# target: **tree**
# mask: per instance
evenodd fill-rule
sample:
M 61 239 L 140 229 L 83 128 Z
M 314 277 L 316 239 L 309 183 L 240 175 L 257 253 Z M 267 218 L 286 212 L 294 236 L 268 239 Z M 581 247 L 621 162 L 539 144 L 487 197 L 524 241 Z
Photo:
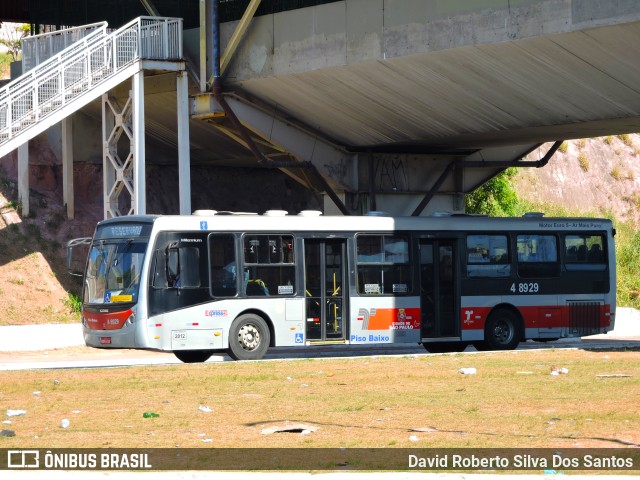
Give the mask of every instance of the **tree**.
M 465 196 L 465 209 L 466 213 L 477 214 L 485 214 L 490 216 L 499 217 L 518 215 L 519 200 L 516 192 L 511 185 L 510 180 L 516 173 L 516 168 L 509 168 L 500 173 L 471 193 Z
M 21 39 L 28 35 L 30 32 L 30 25 L 28 24 L 2 23 L 0 30 L 0 44 L 6 48 L 13 61 L 17 61 L 20 59 L 21 45 Z

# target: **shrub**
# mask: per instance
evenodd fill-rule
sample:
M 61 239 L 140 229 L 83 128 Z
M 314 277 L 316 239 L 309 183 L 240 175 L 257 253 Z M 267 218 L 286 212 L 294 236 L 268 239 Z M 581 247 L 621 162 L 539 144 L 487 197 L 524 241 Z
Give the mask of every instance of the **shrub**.
M 578 161 L 581 168 L 584 172 L 588 172 L 590 167 L 590 164 L 588 159 L 586 153 L 581 151 L 578 156 Z
M 518 215 L 518 210 L 519 200 L 516 192 L 510 183 L 510 179 L 516 174 L 516 168 L 510 168 L 495 176 L 473 192 L 465 196 L 465 212 L 473 214 L 484 214 L 497 217 Z
M 624 176 L 621 170 L 618 166 L 614 166 L 610 173 L 610 174 L 614 179 L 618 181 L 624 178 Z
M 633 145 L 633 141 L 630 135 L 628 134 L 621 134 L 617 136 L 626 146 L 630 147 Z

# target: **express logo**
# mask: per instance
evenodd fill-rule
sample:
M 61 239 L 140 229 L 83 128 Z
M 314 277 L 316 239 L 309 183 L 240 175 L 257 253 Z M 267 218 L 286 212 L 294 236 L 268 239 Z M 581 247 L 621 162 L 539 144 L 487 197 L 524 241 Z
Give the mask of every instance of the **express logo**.
M 226 317 L 228 314 L 227 310 L 205 310 L 205 316 L 210 317 Z

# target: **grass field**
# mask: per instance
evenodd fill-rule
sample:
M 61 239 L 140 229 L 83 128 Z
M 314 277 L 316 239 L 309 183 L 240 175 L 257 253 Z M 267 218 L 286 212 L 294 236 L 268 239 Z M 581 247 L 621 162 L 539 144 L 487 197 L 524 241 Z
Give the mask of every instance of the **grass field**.
M 3 372 L 0 378 L 0 408 L 27 410 L 25 415 L 11 417 L 2 428 L 16 432 L 14 437 L 0 438 L 0 447 L 23 448 L 112 447 L 337 447 L 450 448 L 507 447 L 526 448 L 547 447 L 620 448 L 640 446 L 640 417 L 637 410 L 640 391 L 640 352 L 598 352 L 544 349 L 528 351 L 468 354 L 246 362 L 107 369 L 76 369 Z M 303 424 L 295 432 L 265 434 L 268 428 Z M 462 367 L 475 367 L 478 374 L 465 375 L 458 373 Z M 567 368 L 567 374 L 551 375 L 553 369 Z M 156 412 L 157 418 L 143 418 L 143 412 Z M 62 419 L 69 419 L 69 428 L 61 428 Z

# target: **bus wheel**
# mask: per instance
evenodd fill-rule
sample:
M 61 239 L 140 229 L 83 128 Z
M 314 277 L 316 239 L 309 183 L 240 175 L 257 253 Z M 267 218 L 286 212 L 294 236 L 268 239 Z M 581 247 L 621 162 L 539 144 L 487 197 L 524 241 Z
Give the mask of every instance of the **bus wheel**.
M 270 334 L 269 329 L 265 321 L 259 316 L 251 314 L 244 314 L 235 319 L 231 326 L 229 337 L 229 348 L 228 353 L 231 358 L 235 360 L 256 360 L 262 358 L 265 354 L 269 346 L 270 340 Z
M 512 350 L 516 348 L 519 343 L 522 336 L 520 324 L 518 317 L 512 312 L 505 309 L 494 311 L 487 320 L 485 327 L 485 339 L 484 344 L 488 350 Z
M 427 352 L 432 353 L 461 352 L 465 350 L 468 344 L 465 342 L 437 342 L 435 343 L 423 343 L 423 346 Z
M 212 356 L 213 352 L 212 350 L 177 350 L 173 351 L 174 355 L 181 361 L 184 363 L 201 363 L 206 361 Z

